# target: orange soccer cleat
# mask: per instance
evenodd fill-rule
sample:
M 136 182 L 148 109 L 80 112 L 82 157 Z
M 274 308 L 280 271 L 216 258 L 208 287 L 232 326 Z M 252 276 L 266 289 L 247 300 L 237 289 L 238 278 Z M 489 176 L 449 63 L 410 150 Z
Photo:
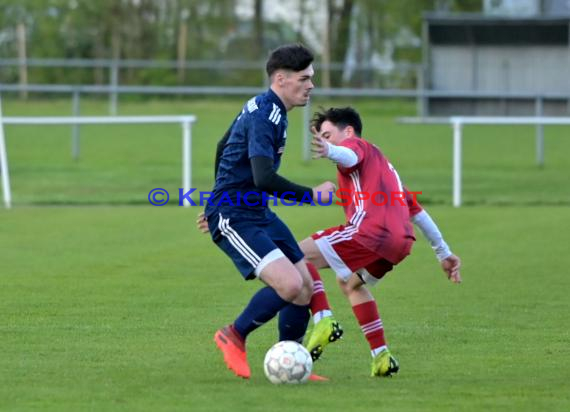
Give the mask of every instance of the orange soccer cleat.
M 232 325 L 228 325 L 217 331 L 214 336 L 214 340 L 219 349 L 222 351 L 226 365 L 231 370 L 238 376 L 249 380 L 251 374 L 247 359 L 244 340 L 237 334 Z
M 308 379 L 308 380 L 313 381 L 329 381 L 329 378 L 328 378 L 314 374 L 311 374 Z

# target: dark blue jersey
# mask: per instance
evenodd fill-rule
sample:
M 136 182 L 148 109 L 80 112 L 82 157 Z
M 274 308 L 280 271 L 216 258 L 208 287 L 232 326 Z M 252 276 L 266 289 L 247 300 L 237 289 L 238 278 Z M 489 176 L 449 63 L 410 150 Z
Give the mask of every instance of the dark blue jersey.
M 270 88 L 268 91 L 249 100 L 231 126 L 228 137 L 220 157 L 213 194 L 206 207 L 206 217 L 221 211 L 225 214 L 247 218 L 264 220 L 271 219 L 274 215 L 265 204 L 261 193 L 255 186 L 250 161 L 251 157 L 262 156 L 272 159 L 274 170 L 278 170 L 286 142 L 287 114 L 285 107 L 277 95 Z

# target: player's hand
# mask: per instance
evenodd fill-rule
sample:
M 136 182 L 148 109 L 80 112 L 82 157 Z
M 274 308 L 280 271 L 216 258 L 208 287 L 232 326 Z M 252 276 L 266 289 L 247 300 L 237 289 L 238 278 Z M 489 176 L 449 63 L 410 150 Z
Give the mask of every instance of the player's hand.
M 313 159 L 323 158 L 328 156 L 329 150 L 328 144 L 326 140 L 321 137 L 321 133 L 317 131 L 313 125 L 311 128 L 311 132 L 313 136 L 312 143 L 311 141 L 312 146 L 311 150 L 313 154 Z
M 452 255 L 447 258 L 441 261 L 441 265 L 449 280 L 455 283 L 461 283 L 462 280 L 460 275 L 460 271 L 461 261 L 459 257 L 454 255 Z
M 313 188 L 313 200 L 316 202 L 320 202 L 326 204 L 333 200 L 334 195 L 335 190 L 336 192 L 336 185 L 329 181 L 327 181 Z
M 205 216 L 204 212 L 200 212 L 197 217 L 196 223 L 197 225 L 198 230 L 199 230 L 203 233 L 209 233 L 209 229 L 207 221 L 207 219 Z

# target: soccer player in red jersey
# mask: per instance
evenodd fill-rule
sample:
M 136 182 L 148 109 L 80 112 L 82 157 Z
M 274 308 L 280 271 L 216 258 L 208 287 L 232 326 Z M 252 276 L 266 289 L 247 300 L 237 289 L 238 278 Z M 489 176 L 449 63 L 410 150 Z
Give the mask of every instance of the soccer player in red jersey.
M 388 272 L 410 254 L 415 237 L 411 221 L 418 226 L 430 242 L 448 278 L 455 283 L 460 283 L 460 259 L 452 253 L 432 219 L 403 185 L 394 167 L 376 146 L 361 138 L 362 126 L 360 116 L 353 108 L 334 108 L 315 114 L 312 124 L 314 158 L 326 157 L 337 163 L 339 195 L 346 217 L 346 224 L 323 230 L 300 242 L 300 246 L 307 260 L 314 284 L 311 306 L 315 326 L 306 346 L 315 360 L 320 356 L 324 347 L 335 340 L 335 331 L 342 330 L 333 317 L 317 269 L 332 268 L 336 273 L 338 283 L 350 302 L 354 313 L 370 346 L 373 359 L 371 376 L 390 376 L 399 370 L 399 364 L 387 347 L 382 323 L 374 297 L 365 286 L 372 287 Z

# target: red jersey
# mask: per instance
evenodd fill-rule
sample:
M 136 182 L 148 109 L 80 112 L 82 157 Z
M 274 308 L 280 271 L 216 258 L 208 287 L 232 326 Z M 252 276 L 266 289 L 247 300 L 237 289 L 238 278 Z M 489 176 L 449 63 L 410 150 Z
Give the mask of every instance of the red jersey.
M 359 162 L 351 168 L 338 167 L 339 201 L 343 206 L 347 221 L 345 233 L 365 248 L 383 257 L 393 264 L 397 264 L 410 253 L 415 237 L 410 217 L 420 212 L 422 209 L 418 202 L 414 203 L 410 194 L 403 186 L 396 171 L 389 161 L 376 146 L 360 138 L 349 138 L 342 141 L 340 145 L 355 151 Z

